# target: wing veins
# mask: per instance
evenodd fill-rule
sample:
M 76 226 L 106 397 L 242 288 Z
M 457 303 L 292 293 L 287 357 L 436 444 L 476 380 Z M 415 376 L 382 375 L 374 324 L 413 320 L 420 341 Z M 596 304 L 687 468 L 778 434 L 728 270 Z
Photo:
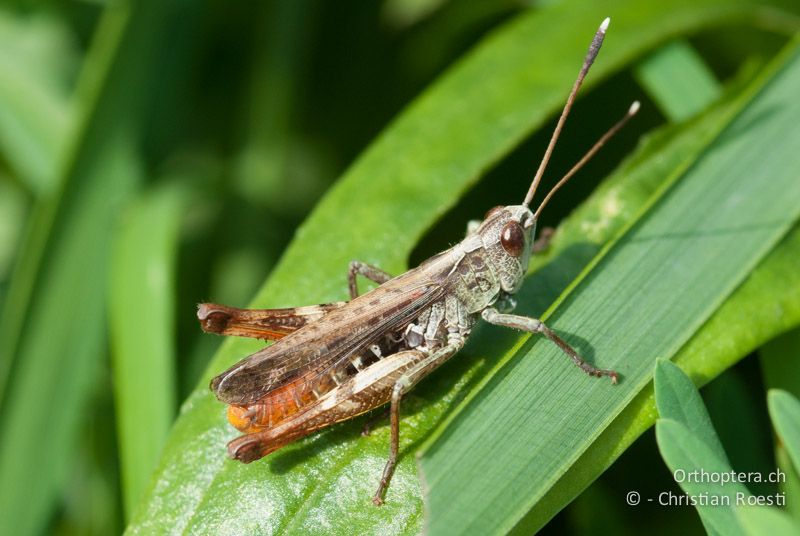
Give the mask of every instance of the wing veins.
M 314 377 L 326 373 L 374 339 L 377 333 L 385 333 L 398 323 L 409 320 L 417 313 L 438 299 L 443 293 L 442 287 L 429 280 L 392 299 L 385 300 L 379 310 L 357 315 L 358 320 L 380 313 L 387 315 L 373 326 L 360 333 L 351 333 L 334 340 L 334 345 L 321 351 L 320 343 L 330 331 L 347 328 L 330 321 L 332 315 L 351 313 L 350 309 L 361 312 L 355 307 L 358 301 L 365 301 L 372 293 L 365 294 L 339 309 L 330 312 L 317 322 L 290 335 L 276 343 L 249 356 L 215 378 L 212 382 L 212 388 L 220 400 L 232 404 L 246 404 L 255 402 L 272 391 L 299 377 L 302 372 L 307 372 Z M 310 341 L 297 340 L 300 334 L 315 326 L 320 333 L 310 336 Z M 302 368 L 316 361 L 321 362 L 307 371 Z M 309 343 L 307 348 L 297 348 L 305 342 Z M 360 320 L 355 324 L 364 324 Z

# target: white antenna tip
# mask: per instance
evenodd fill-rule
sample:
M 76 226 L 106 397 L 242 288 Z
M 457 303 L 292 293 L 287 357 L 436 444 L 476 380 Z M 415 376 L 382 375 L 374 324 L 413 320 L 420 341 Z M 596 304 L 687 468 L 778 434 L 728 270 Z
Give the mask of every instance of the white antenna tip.
M 640 102 L 637 100 L 632 103 L 628 111 L 628 115 L 631 116 L 635 115 L 638 112 L 640 108 Z
M 601 33 L 605 34 L 607 29 L 608 29 L 610 22 L 610 17 L 606 17 L 601 24 L 599 30 Z

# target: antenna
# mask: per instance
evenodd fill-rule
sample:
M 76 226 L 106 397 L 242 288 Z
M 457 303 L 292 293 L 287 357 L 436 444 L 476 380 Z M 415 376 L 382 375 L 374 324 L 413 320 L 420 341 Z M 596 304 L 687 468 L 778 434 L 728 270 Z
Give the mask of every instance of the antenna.
M 533 198 L 542 176 L 547 165 L 556 142 L 574 101 L 576 95 L 588 71 L 595 59 L 598 53 L 604 39 L 606 31 L 610 23 L 610 18 L 606 18 L 601 24 L 596 33 L 591 43 L 578 76 L 573 86 L 550 141 L 542 160 L 522 205 L 527 207 Z
M 601 147 L 627 123 L 629 119 L 637 113 L 640 107 L 639 101 L 634 101 L 623 118 L 622 118 L 607 131 L 592 147 L 564 176 L 548 193 L 537 209 L 534 215 L 534 220 L 538 220 L 539 214 L 550 199 L 581 167 L 588 162 Z

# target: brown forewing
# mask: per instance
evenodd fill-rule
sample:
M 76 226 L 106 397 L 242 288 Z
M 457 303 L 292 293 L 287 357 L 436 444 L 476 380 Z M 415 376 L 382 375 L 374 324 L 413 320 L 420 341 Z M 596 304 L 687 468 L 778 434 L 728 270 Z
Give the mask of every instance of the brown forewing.
M 359 351 L 379 337 L 416 318 L 420 312 L 443 296 L 444 291 L 440 283 L 427 277 L 422 278 L 412 270 L 349 302 L 330 311 L 318 320 L 277 341 L 272 345 L 244 359 L 212 380 L 211 386 L 220 400 L 229 404 L 245 405 L 254 403 L 271 391 L 300 377 L 311 378 L 328 370 L 338 362 Z

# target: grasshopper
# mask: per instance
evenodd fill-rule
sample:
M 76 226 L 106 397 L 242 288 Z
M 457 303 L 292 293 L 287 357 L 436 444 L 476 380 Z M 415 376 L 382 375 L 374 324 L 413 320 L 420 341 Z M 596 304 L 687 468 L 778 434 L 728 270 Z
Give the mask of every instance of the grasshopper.
M 551 197 L 639 109 L 636 101 L 623 118 L 595 143 L 585 156 L 558 182 L 533 213 L 529 207 L 574 98 L 598 52 L 610 21 L 605 19 L 595 35 L 536 174 L 522 204 L 491 208 L 482 221 L 471 224 L 464 240 L 396 278 L 366 263 L 351 261 L 347 277 L 351 301 L 284 309 L 247 310 L 206 303 L 198 305 L 198 319 L 206 332 L 271 340 L 275 343 L 247 357 L 213 379 L 210 386 L 220 401 L 228 404 L 228 421 L 244 434 L 227 444 L 230 457 L 245 463 L 255 461 L 308 434 L 390 403 L 391 451 L 372 502 L 381 505 L 398 458 L 400 407 L 403 395 L 462 348 L 478 318 L 490 323 L 542 335 L 557 345 L 583 371 L 596 377 L 608 376 L 616 384 L 619 375 L 614 371 L 596 368 L 538 319 L 510 314 L 516 304 L 513 297 L 522 284 L 532 252 L 538 216 Z M 372 291 L 359 295 L 356 276 L 361 275 L 380 285 Z

